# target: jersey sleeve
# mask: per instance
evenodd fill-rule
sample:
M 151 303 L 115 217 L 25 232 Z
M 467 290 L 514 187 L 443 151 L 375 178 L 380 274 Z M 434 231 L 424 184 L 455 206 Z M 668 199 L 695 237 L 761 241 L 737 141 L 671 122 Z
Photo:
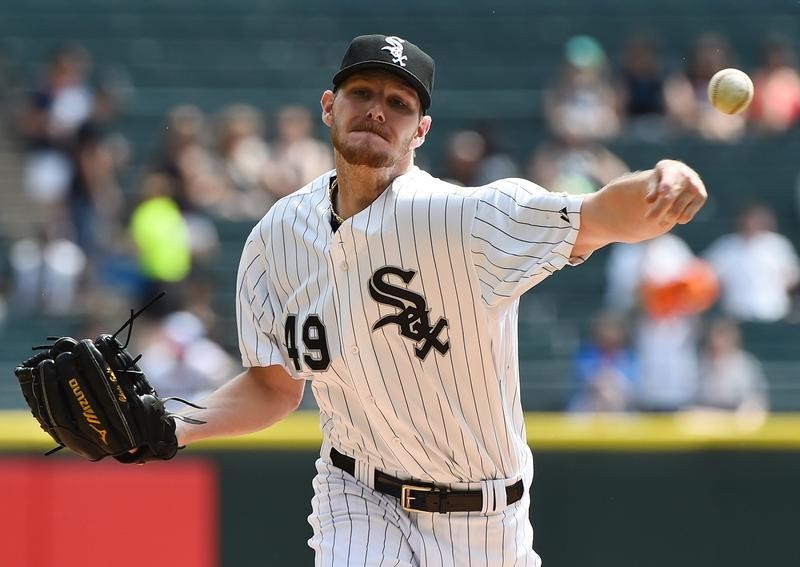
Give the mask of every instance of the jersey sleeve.
M 261 237 L 259 224 L 251 233 L 246 242 L 241 257 L 237 277 L 236 312 L 239 345 L 242 363 L 245 368 L 258 366 L 262 367 L 278 364 L 286 366 L 280 344 L 273 331 L 275 317 L 270 299 L 271 292 L 269 283 L 267 258 Z
M 521 179 L 504 179 L 481 188 L 472 197 L 476 199 L 475 217 L 472 224 L 470 249 L 484 301 L 490 305 L 518 296 L 566 265 L 581 263 L 585 258 L 572 257 L 572 251 L 580 226 L 581 197 L 562 193 L 552 193 L 529 181 Z

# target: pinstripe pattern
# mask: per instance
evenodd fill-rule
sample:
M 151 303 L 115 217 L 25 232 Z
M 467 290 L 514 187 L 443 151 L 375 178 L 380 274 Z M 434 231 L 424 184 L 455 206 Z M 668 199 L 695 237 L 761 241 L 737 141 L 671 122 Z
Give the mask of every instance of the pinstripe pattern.
M 529 501 L 528 496 L 499 512 L 486 514 L 472 512 L 443 514 L 405 513 L 397 504 L 396 499 L 382 495 L 319 458 L 309 521 L 315 532 L 307 543 L 315 550 L 315 567 L 367 566 L 436 567 L 540 567 L 542 561 L 533 550 L 533 533 L 528 517 Z
M 523 292 L 568 263 L 579 225 L 580 198 L 548 192 L 525 180 L 505 179 L 481 188 L 456 188 L 416 168 L 400 177 L 369 206 L 332 232 L 327 192 L 332 171 L 275 204 L 250 235 L 244 247 L 238 275 L 237 315 L 242 362 L 247 366 L 281 364 L 297 379 L 309 379 L 319 407 L 326 452 L 330 445 L 368 465 L 396 476 L 446 483 L 473 483 L 491 479 L 531 478 L 532 467 L 519 396 L 516 331 L 518 299 Z M 516 504 L 497 514 L 471 514 L 470 520 L 457 522 L 435 515 L 378 512 L 384 496 L 362 494 L 369 486 L 350 487 L 339 470 L 321 465 L 314 506 L 315 548 L 324 565 L 380 565 L 364 557 L 366 545 L 381 541 L 387 555 L 415 565 L 536 565 L 527 513 L 511 511 L 526 504 Z M 317 348 L 323 332 L 330 361 L 326 368 L 315 370 L 309 365 L 326 360 Z M 403 545 L 416 540 L 411 557 L 406 557 Z M 464 549 L 446 542 L 462 542 L 471 541 Z M 402 310 L 413 324 L 397 316 Z M 531 555 L 518 551 L 521 544 Z M 319 320 L 324 329 L 312 327 Z

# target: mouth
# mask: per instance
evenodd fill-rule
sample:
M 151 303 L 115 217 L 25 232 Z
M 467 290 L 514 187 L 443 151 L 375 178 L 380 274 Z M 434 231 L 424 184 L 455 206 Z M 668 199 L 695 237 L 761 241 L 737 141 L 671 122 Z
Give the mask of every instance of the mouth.
M 360 127 L 352 130 L 350 132 L 359 133 L 365 133 L 375 135 L 388 142 L 389 141 L 387 137 L 379 131 L 373 128 L 368 128 Z

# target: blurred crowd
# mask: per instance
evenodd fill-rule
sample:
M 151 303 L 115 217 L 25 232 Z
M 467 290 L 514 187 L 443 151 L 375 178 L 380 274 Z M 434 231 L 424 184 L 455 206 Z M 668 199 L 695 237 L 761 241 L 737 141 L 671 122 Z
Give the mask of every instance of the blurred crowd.
M 790 240 L 776 231 L 773 211 L 762 205 L 751 205 L 741 210 L 736 230 L 711 242 L 701 254 L 696 255 L 682 239 L 671 233 L 640 244 L 612 244 L 606 268 L 605 309 L 596 316 L 575 358 L 574 389 L 568 408 L 574 411 L 676 411 L 689 409 L 762 413 L 769 409 L 767 381 L 761 363 L 746 349 L 742 339 L 741 324 L 770 323 L 786 320 L 792 313 L 793 295 L 800 282 L 800 261 Z
M 2 290 L 10 316 L 73 316 L 86 319 L 86 332 L 106 327 L 131 306 L 142 305 L 164 289 L 168 294 L 148 311 L 134 346 L 145 353 L 142 364 L 165 394 L 192 397 L 214 387 L 238 365 L 238 357 L 220 346 L 232 339 L 215 337 L 219 322 L 214 303 L 215 270 L 223 252 L 218 227 L 223 222 L 254 224 L 278 200 L 334 166 L 329 144 L 314 137 L 315 118 L 309 108 L 292 105 L 281 107 L 271 116 L 254 106 L 235 102 L 210 113 L 191 103 L 169 109 L 164 117 L 158 150 L 144 157 L 115 127 L 125 97 L 93 81 L 91 54 L 81 45 L 70 44 L 56 49 L 32 85 L 23 85 L 21 96 L 9 96 L 11 84 L 3 94 L 3 121 L 24 154 L 21 178 L 26 228 L 9 243 Z M 235 279 L 235 264 L 224 280 Z
M 161 290 L 169 291 L 136 334 L 146 369 L 163 394 L 192 397 L 214 387 L 239 364 L 237 354 L 220 346 L 236 341 L 220 337 L 214 276 L 222 253 L 219 223 L 254 223 L 278 200 L 334 166 L 328 141 L 318 138 L 317 109 L 292 104 L 269 111 L 236 101 L 212 111 L 189 103 L 165 110 L 158 151 L 144 156 L 116 127 L 126 96 L 112 85 L 97 80 L 91 54 L 82 45 L 59 46 L 30 84 L 14 84 L 13 66 L 0 54 L 0 104 L 5 129 L 25 155 L 21 174 L 27 230 L 10 235 L 1 296 L 9 314 L 85 317 L 87 329 L 106 326 L 105 314 L 126 313 L 130 306 L 143 304 Z M 743 321 L 781 321 L 790 316 L 800 275 L 795 247 L 777 228 L 773 211 L 761 203 L 742 210 L 737 227 L 696 254 L 675 234 L 638 245 L 614 245 L 608 259 L 605 302 L 574 358 L 574 387 L 565 407 L 574 411 L 671 411 L 691 407 L 767 410 L 767 385 L 759 362 L 743 348 L 739 323 Z M 759 67 L 747 70 L 753 78 L 757 93 L 748 112 L 728 117 L 711 108 L 706 97 L 707 80 L 719 69 L 739 65 L 725 37 L 710 33 L 699 37 L 685 58 L 685 68 L 669 68 L 655 39 L 633 35 L 614 58 L 591 36 L 575 36 L 565 43 L 559 71 L 543 88 L 541 110 L 548 137 L 522 162 L 503 149 L 496 125 L 485 124 L 449 134 L 442 159 L 426 168 L 455 183 L 477 186 L 502 177 L 524 176 L 553 191 L 590 193 L 630 169 L 607 145 L 619 138 L 666 145 L 672 137 L 692 136 L 720 143 L 735 143 L 747 135 L 776 137 L 795 128 L 800 118 L 800 79 L 791 40 L 775 36 L 765 40 Z

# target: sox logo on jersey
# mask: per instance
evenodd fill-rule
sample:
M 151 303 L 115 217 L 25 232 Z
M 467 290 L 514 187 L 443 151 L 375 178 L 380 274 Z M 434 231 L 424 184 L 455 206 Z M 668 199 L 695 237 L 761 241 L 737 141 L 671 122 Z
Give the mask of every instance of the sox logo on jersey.
M 430 323 L 430 310 L 424 297 L 408 289 L 393 285 L 384 279 L 384 276 L 391 275 L 397 276 L 407 285 L 417 273 L 413 270 L 405 270 L 392 266 L 384 266 L 375 272 L 369 281 L 369 294 L 377 302 L 401 309 L 399 313 L 382 317 L 371 327 L 374 331 L 388 324 L 397 324 L 401 335 L 416 343 L 415 352 L 417 357 L 424 360 L 433 347 L 441 354 L 446 354 L 449 349 L 449 341 L 443 341 L 439 339 L 439 335 L 448 325 L 448 321 L 441 316 L 433 326 Z

